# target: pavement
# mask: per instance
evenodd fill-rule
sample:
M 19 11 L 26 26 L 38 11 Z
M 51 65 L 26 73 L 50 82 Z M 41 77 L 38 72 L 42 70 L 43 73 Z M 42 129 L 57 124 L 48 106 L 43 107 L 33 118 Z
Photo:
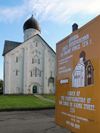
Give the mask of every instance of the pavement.
M 55 101 L 50 99 L 48 99 L 40 95 L 36 94 L 33 95 L 36 96 L 36 97 L 41 99 L 47 101 L 54 103 L 55 103 Z
M 55 109 L 47 109 L 49 110 L 45 110 L 29 111 L 22 111 L 6 112 L 0 112 L 0 133 L 71 133 L 71 132 L 64 128 L 60 126 L 55 124 Z

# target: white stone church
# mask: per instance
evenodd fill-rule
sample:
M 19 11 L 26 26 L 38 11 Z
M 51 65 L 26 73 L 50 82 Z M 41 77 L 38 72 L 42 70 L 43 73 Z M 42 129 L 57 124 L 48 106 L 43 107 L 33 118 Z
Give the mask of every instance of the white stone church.
M 5 40 L 3 55 L 4 57 L 4 82 L 3 93 L 6 94 L 31 94 L 35 93 L 42 94 L 55 94 L 55 68 L 56 54 L 53 50 L 45 41 L 40 35 L 41 31 L 41 27 L 37 20 L 35 19 L 34 19 L 33 15 L 24 23 L 23 27 L 24 35 L 24 42 L 20 43 L 20 42 L 9 41 Z

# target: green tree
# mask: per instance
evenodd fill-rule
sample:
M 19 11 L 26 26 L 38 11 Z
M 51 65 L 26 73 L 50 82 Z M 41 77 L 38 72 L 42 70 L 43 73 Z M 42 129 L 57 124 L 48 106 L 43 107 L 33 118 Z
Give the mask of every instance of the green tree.
M 0 88 L 3 88 L 3 81 L 0 81 Z

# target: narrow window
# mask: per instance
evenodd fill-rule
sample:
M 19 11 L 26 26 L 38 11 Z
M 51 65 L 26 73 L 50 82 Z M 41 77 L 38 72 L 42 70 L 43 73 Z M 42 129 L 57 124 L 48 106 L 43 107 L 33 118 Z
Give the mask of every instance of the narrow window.
M 38 43 L 36 41 L 36 47 L 38 47 Z
M 37 69 L 37 75 L 39 75 L 40 71 L 41 70 Z
M 34 69 L 33 71 L 33 76 L 34 74 Z
M 16 62 L 18 62 L 18 57 L 16 57 Z
M 40 59 L 38 59 L 38 64 L 40 64 Z
M 36 57 L 37 55 L 37 50 L 36 52 Z
M 35 69 L 35 76 L 37 76 L 37 69 Z
M 39 76 L 41 77 L 41 70 Z
M 34 58 L 32 58 L 32 65 L 34 62 Z
M 16 70 L 16 77 L 18 74 L 18 70 Z
M 31 75 L 30 75 L 32 78 L 32 72 L 31 70 Z

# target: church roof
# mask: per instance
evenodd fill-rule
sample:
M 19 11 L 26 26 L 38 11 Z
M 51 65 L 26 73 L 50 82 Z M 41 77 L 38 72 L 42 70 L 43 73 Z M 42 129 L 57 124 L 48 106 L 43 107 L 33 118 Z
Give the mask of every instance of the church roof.
M 32 14 L 31 18 L 30 18 L 24 23 L 23 28 L 24 31 L 31 28 L 35 29 L 41 32 L 41 27 L 39 23 L 33 16 Z
M 21 44 L 23 44 L 21 42 L 17 42 L 5 40 L 5 43 L 3 53 L 2 55 L 4 56 L 4 55 L 15 48 Z

